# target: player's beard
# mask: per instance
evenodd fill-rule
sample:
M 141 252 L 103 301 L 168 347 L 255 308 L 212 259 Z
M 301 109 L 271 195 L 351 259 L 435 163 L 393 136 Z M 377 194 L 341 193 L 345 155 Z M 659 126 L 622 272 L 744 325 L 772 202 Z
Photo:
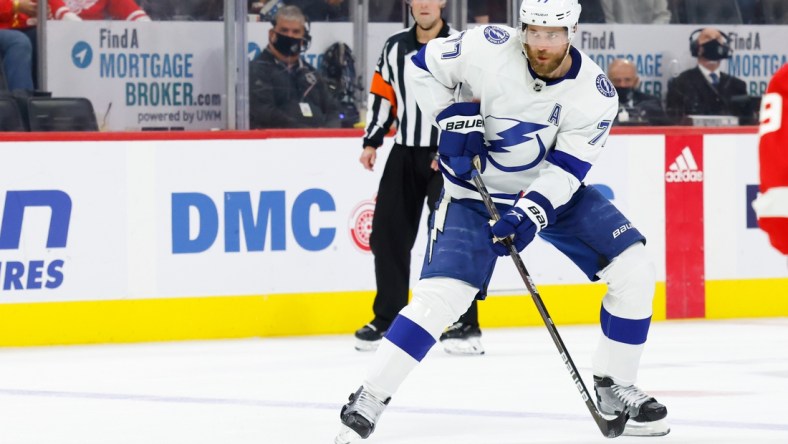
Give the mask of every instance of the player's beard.
M 567 55 L 566 47 L 562 46 L 560 53 L 554 51 L 546 50 L 539 51 L 532 48 L 526 44 L 525 46 L 526 52 L 530 66 L 538 76 L 548 78 L 556 77 L 554 73 L 561 65 Z M 547 60 L 539 60 L 540 57 Z

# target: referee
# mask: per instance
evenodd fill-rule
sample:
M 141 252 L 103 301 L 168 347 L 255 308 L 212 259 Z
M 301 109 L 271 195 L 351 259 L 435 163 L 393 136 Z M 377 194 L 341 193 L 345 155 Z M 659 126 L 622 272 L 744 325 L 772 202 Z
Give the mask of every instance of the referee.
M 370 244 L 374 255 L 377 292 L 373 305 L 374 319 L 355 332 L 356 349 L 362 351 L 375 350 L 387 329 L 399 312 L 408 302 L 411 250 L 417 237 L 425 196 L 431 216 L 443 186 L 443 180 L 436 160 L 439 132 L 423 114 L 405 88 L 404 73 L 406 61 L 431 39 L 457 34 L 441 17 L 441 11 L 445 6 L 446 0 L 409 0 L 410 11 L 415 21 L 415 26 L 395 33 L 385 43 L 372 80 L 368 102 L 367 123 L 360 163 L 368 170 L 372 171 L 376 160 L 376 151 L 393 124 L 397 127 L 394 145 L 386 163 L 379 186 L 371 233 Z M 477 306 L 475 300 L 467 312 L 441 335 L 440 340 L 447 352 L 455 354 L 484 354 L 480 339 Z

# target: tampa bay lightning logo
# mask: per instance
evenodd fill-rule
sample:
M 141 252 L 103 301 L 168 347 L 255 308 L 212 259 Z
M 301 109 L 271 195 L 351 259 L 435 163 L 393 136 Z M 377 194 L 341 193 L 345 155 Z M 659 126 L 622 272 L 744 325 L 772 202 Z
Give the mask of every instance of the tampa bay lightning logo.
M 604 74 L 599 74 L 596 80 L 596 85 L 599 91 L 603 96 L 607 97 L 611 97 L 615 96 L 616 92 L 614 87 L 609 80 Z
M 503 44 L 509 39 L 510 35 L 508 32 L 501 28 L 496 26 L 487 26 L 484 30 L 484 35 L 486 39 L 490 42 L 494 44 Z
M 525 122 L 509 118 L 500 118 L 489 116 L 485 119 L 485 125 L 489 139 L 489 153 L 508 153 L 513 152 L 507 148 L 515 147 L 535 139 L 537 140 L 539 150 L 534 160 L 526 164 L 506 166 L 495 160 L 492 156 L 488 156 L 488 161 L 501 171 L 508 172 L 524 171 L 533 168 L 541 162 L 545 155 L 547 150 L 538 132 L 548 126 L 546 125 L 530 122 Z M 491 131 L 495 136 L 489 136 Z

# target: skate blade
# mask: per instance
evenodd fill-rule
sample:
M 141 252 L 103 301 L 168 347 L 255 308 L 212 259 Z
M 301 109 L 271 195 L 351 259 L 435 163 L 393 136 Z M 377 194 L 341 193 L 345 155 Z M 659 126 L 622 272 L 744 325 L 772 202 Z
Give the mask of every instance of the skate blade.
M 335 436 L 334 444 L 349 444 L 357 440 L 361 439 L 360 435 L 348 427 L 344 425 L 342 425 L 340 430 L 336 437 Z
M 662 436 L 666 435 L 671 431 L 665 419 L 656 421 L 648 422 L 638 422 L 631 420 L 627 422 L 626 427 L 623 433 L 624 436 L 634 436 L 645 437 Z
M 483 355 L 485 352 L 478 337 L 473 337 L 466 339 L 444 339 L 441 343 L 446 353 L 456 355 Z
M 373 351 L 377 350 L 381 340 L 373 341 L 366 341 L 357 339 L 355 345 L 355 350 L 365 352 Z

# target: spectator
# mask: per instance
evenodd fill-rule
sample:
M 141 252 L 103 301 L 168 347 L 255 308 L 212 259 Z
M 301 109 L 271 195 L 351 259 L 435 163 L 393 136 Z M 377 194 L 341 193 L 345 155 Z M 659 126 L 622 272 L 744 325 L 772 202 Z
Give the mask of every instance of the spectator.
M 12 91 L 20 89 L 23 90 L 34 90 L 32 64 L 33 48 L 31 42 L 22 32 L 12 29 L 0 29 L 0 58 L 5 75 L 8 90 Z
M 37 31 L 36 26 L 37 0 L 0 0 L 0 30 L 4 30 L 3 35 L 0 39 L 0 52 L 2 56 L 9 89 L 34 90 L 37 85 L 36 79 L 37 65 Z M 70 14 L 67 18 L 76 18 L 75 14 Z
M 306 19 L 300 9 L 294 6 L 286 6 L 279 9 L 275 17 L 275 24 L 269 31 L 269 44 L 250 64 L 249 82 L 250 86 L 250 128 L 285 128 L 340 127 L 339 105 L 330 92 L 325 82 L 315 69 L 302 58 L 301 54 L 307 47 L 311 38 L 306 27 Z
M 50 7 L 56 19 L 65 19 L 69 13 L 76 14 L 81 20 L 106 20 L 110 19 L 132 21 L 150 21 L 150 17 L 146 13 L 134 0 L 49 0 Z
M 663 125 L 669 123 L 659 98 L 637 90 L 640 80 L 637 74 L 636 67 L 630 60 L 619 58 L 610 63 L 607 74 L 617 91 L 619 102 L 619 111 L 614 123 L 634 125 Z
M 299 7 L 309 21 L 349 21 L 348 6 L 344 0 L 292 0 L 285 3 Z
M 665 24 L 670 23 L 671 14 L 668 8 L 667 0 L 601 0 L 601 5 L 605 15 L 605 22 L 610 23 L 641 24 Z
M 694 68 L 684 71 L 668 84 L 667 107 L 669 115 L 678 122 L 687 123 L 687 115 L 731 115 L 738 116 L 743 124 L 753 123 L 754 115 L 752 111 L 745 82 L 722 72 L 720 66 L 722 60 L 730 57 L 732 52 L 727 35 L 713 27 L 694 31 L 690 38 L 690 46 L 691 54 L 698 59 L 698 65 Z M 698 33 L 698 38 L 692 38 Z
M 34 80 L 33 61 L 35 50 L 31 40 L 25 33 L 29 29 L 35 30 L 34 25 L 37 3 L 33 0 L 0 0 L 0 57 L 5 75 L 8 88 L 11 91 L 19 89 L 24 90 L 34 90 Z

